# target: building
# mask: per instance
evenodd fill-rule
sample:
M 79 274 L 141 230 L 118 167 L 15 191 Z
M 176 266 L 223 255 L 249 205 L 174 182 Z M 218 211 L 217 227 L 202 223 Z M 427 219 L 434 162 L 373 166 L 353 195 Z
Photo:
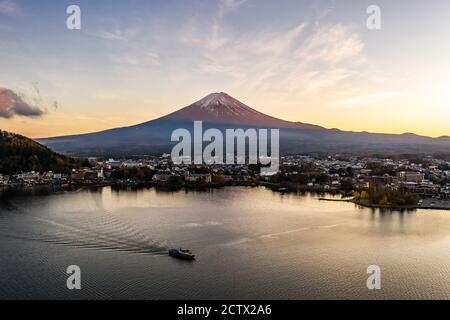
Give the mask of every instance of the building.
M 103 168 L 97 170 L 95 169 L 86 171 L 84 177 L 85 180 L 96 181 L 102 181 L 104 177 L 103 174 Z
M 9 183 L 10 177 L 11 176 L 7 175 L 0 174 L 0 185 L 7 185 Z
M 79 182 L 84 181 L 85 177 L 85 172 L 83 171 L 79 171 L 73 170 L 71 174 L 71 180 L 76 181 L 74 182 Z
M 337 190 L 341 188 L 341 182 L 337 180 L 333 180 L 331 183 L 331 188 Z
M 189 183 L 203 183 L 210 184 L 212 180 L 211 175 L 211 174 L 207 173 L 209 174 L 190 174 L 185 177 L 185 181 Z
M 164 174 L 155 174 L 152 179 L 155 182 L 169 182 L 172 176 L 172 174 L 166 174 L 162 173 Z
M 107 162 L 106 160 L 106 165 L 110 167 L 110 168 L 114 168 L 116 169 L 121 167 L 122 163 L 121 161 L 117 160 L 115 160 L 111 158 Z
M 21 173 L 23 174 L 18 175 L 18 179 L 21 180 L 26 183 L 37 183 L 40 179 L 40 174 L 34 171 L 30 171 L 32 172 Z
M 423 196 L 431 196 L 438 195 L 440 191 L 440 187 L 436 185 L 432 184 L 421 184 L 416 187 L 414 191 L 420 195 Z
M 415 183 L 420 184 L 422 183 L 425 177 L 423 173 L 415 172 L 406 172 L 402 171 L 397 174 L 398 177 L 401 182 L 411 182 Z
M 62 180 L 63 178 L 63 174 L 61 173 L 54 173 L 53 175 L 53 179 L 56 180 Z

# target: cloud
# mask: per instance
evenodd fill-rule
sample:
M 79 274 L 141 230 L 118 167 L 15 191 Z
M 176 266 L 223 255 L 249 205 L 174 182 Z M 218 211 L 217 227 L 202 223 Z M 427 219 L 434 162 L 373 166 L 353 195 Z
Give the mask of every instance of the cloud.
M 194 25 L 190 25 L 189 34 L 184 33 L 182 40 L 192 40 L 188 43 L 196 50 L 202 58 L 197 69 L 211 75 L 222 75 L 232 79 L 235 88 L 246 88 L 251 91 L 278 92 L 278 94 L 291 92 L 298 96 L 303 94 L 312 95 L 317 95 L 323 90 L 343 84 L 347 79 L 356 77 L 361 64 L 365 62 L 364 44 L 359 35 L 350 28 L 340 24 L 318 27 L 314 24 L 300 23 L 291 27 L 278 30 L 260 30 L 231 37 L 226 34 L 215 32 L 214 23 L 211 29 L 212 36 L 204 35 L 204 31 Z
M 126 41 L 127 39 L 124 33 L 124 32 L 119 29 L 115 29 L 117 30 L 109 31 L 101 30 L 94 34 L 93 35 L 106 40 L 113 40 Z
M 114 23 L 108 22 L 104 22 L 105 25 L 98 29 L 91 31 L 87 31 L 87 34 L 91 36 L 105 40 L 109 40 L 123 42 L 130 42 L 134 40 L 145 32 L 145 29 L 142 28 L 142 25 L 135 24 L 125 27 L 115 22 Z
M 222 19 L 227 13 L 237 9 L 244 4 L 250 0 L 220 0 L 219 2 L 217 14 L 215 18 L 219 21 L 220 23 Z
M 0 13 L 7 14 L 14 14 L 19 12 L 19 7 L 13 2 L 9 0 L 0 0 Z
M 222 0 L 223 5 L 228 8 L 235 8 L 243 4 L 249 0 Z
M 212 33 L 208 40 L 208 44 L 210 48 L 215 49 L 220 47 L 228 40 L 222 36 L 222 31 L 223 33 L 222 27 L 224 16 L 231 11 L 235 10 L 248 1 L 249 0 L 220 0 L 217 12 L 213 17 L 212 24 L 211 30 L 212 28 Z
M 8 119 L 14 117 L 15 115 L 29 117 L 38 117 L 43 115 L 44 111 L 39 108 L 39 107 L 31 105 L 25 101 L 22 96 L 9 89 L 0 87 L 0 117 Z
M 333 12 L 333 7 L 322 10 L 318 8 L 304 17 L 285 20 L 274 19 L 255 27 L 244 18 L 250 13 L 251 19 L 256 19 L 255 5 L 249 0 L 219 0 L 208 6 L 194 6 L 189 13 L 168 21 L 160 17 L 149 22 L 139 19 L 128 24 L 107 23 L 112 25 L 95 34 L 103 39 L 120 41 L 105 41 L 105 45 L 112 45 L 106 56 L 115 72 L 141 80 L 158 77 L 172 85 L 199 87 L 203 90 L 216 90 L 218 86 L 223 91 L 228 91 L 236 95 L 257 97 L 266 96 L 265 106 L 313 106 L 328 107 L 334 102 L 385 90 L 383 86 L 374 87 L 372 79 L 376 74 L 365 53 L 363 34 L 358 26 L 348 22 L 332 22 L 325 18 Z M 99 98 L 110 99 L 110 94 L 102 94 Z M 159 72 L 148 73 L 149 69 Z M 260 101 L 249 101 L 256 104 Z
M 333 63 L 337 63 L 357 56 L 364 50 L 364 44 L 361 40 L 359 35 L 353 32 L 341 24 L 319 28 L 305 43 L 298 51 L 299 57 L 301 59 L 305 59 L 309 61 L 319 61 Z
M 131 67 L 155 67 L 160 66 L 160 59 L 158 53 L 152 51 L 148 51 L 134 55 L 130 54 L 124 55 L 120 55 L 114 54 L 109 56 L 109 61 L 117 65 L 123 65 Z
M 397 97 L 401 96 L 401 93 L 396 91 L 389 91 L 383 92 L 375 93 L 363 96 L 353 97 L 346 99 L 336 101 L 335 106 L 357 106 L 376 105 L 386 100 Z
M 355 78 L 365 61 L 364 46 L 361 36 L 350 27 L 342 24 L 320 25 L 321 15 L 316 19 L 315 23 L 302 21 L 289 27 L 284 26 L 275 29 L 273 25 L 267 25 L 267 28 L 247 32 L 243 32 L 225 23 L 226 15 L 241 7 L 249 0 L 221 0 L 210 22 L 199 19 L 190 19 L 180 32 L 178 39 L 200 58 L 196 70 L 211 76 L 222 76 L 229 80 L 232 87 L 241 89 L 276 92 L 295 92 L 295 95 L 306 94 L 317 95 L 320 91 L 343 83 L 351 78 Z

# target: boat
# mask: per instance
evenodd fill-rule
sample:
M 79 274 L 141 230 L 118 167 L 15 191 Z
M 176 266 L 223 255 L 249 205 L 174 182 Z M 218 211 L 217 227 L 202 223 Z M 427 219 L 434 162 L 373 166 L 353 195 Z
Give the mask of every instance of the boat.
M 169 255 L 175 258 L 187 260 L 195 260 L 195 255 L 193 254 L 191 250 L 179 248 L 170 248 L 169 251 Z

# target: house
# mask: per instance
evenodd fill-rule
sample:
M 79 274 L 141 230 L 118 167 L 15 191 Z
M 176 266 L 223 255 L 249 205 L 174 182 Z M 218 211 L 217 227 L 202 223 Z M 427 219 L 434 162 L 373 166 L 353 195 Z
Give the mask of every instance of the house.
M 56 180 L 62 180 L 63 178 L 63 174 L 61 173 L 54 173 L 53 175 L 53 179 Z
M 53 174 L 54 175 L 52 171 L 48 171 L 48 172 L 43 173 L 41 179 L 44 183 L 48 183 L 52 182 L 53 178 Z
M 23 173 L 18 176 L 19 180 L 21 180 L 26 183 L 36 183 L 38 182 L 40 178 L 40 174 L 34 171 L 29 172 Z
M 85 173 L 84 179 L 86 180 L 95 181 L 99 181 L 103 180 L 103 168 L 102 168 L 98 170 L 95 169 L 91 170 L 87 170 Z
M 67 174 L 59 173 L 53 173 L 53 176 L 52 183 L 57 184 L 64 183 L 68 181 L 68 176 Z
M 372 169 L 362 169 L 358 171 L 360 172 L 359 173 L 362 175 L 368 175 L 372 173 Z
M 185 177 L 185 181 L 189 183 L 203 183 L 210 184 L 212 180 L 211 176 L 212 175 L 208 173 L 206 174 L 190 174 Z
M 418 184 L 422 183 L 425 177 L 424 178 L 424 174 L 417 172 L 409 172 L 401 171 L 403 172 L 399 172 L 397 175 L 400 181 L 409 183 L 410 182 L 416 183 Z
M 337 180 L 333 180 L 331 183 L 331 188 L 336 189 L 340 189 L 341 187 L 341 182 Z
M 9 183 L 10 177 L 11 176 L 7 175 L 0 174 L 0 185 L 7 185 Z
M 85 178 L 85 172 L 83 171 L 74 171 L 76 170 L 72 171 L 71 175 L 71 179 L 74 181 L 83 181 Z
M 432 184 L 423 184 L 419 185 L 415 188 L 415 192 L 423 196 L 430 196 L 439 194 L 440 188 L 439 186 Z
M 115 160 L 111 158 L 107 161 L 106 162 L 107 166 L 109 166 L 111 168 L 116 168 L 116 169 L 121 167 L 122 163 L 121 161 Z
M 172 176 L 172 174 L 160 173 L 159 174 L 155 174 L 152 178 L 153 181 L 156 182 L 169 182 Z
M 141 162 L 139 162 L 131 160 L 127 160 L 121 164 L 121 168 L 139 168 L 144 167 L 144 164 Z

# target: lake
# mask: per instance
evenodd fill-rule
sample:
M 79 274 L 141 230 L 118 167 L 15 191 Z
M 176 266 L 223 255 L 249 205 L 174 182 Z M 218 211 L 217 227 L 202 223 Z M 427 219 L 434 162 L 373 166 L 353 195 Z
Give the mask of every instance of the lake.
M 0 299 L 301 299 L 450 299 L 450 211 L 430 211 L 394 212 L 360 208 L 351 203 L 318 201 L 318 195 L 280 194 L 264 188 L 231 187 L 206 191 L 159 191 L 154 188 L 130 191 L 118 191 L 106 188 L 37 196 L 3 197 L 0 206 Z M 80 265 L 82 277 L 82 290 L 68 290 L 66 269 L 69 265 Z M 193 262 L 177 260 L 167 255 L 167 248 L 176 245 L 192 249 L 198 258 Z M 376 264 L 381 268 L 381 290 L 367 290 L 367 267 Z

